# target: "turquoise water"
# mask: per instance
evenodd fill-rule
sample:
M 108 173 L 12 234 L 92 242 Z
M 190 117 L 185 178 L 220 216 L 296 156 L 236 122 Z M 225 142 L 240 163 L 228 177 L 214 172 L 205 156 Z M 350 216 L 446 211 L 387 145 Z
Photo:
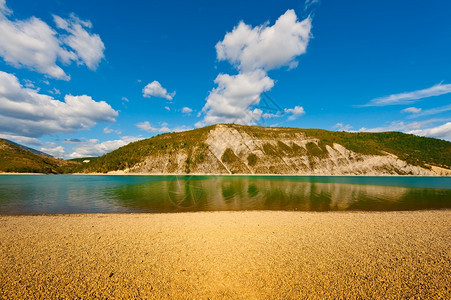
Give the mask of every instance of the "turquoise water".
M 265 210 L 330 211 L 382 211 L 444 209 L 451 209 L 451 177 L 401 177 L 317 176 L 166 176 L 51 175 L 0 175 L 0 214 L 47 214 L 70 213 L 162 212 L 207 211 Z

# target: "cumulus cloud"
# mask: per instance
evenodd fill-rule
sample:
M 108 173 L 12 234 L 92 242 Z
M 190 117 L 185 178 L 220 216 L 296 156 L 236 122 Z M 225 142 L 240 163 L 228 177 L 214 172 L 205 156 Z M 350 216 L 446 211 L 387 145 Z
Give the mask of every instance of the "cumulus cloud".
M 285 108 L 284 111 L 287 114 L 289 114 L 288 120 L 294 120 L 298 118 L 300 116 L 306 113 L 303 107 L 301 106 L 295 106 L 294 108 L 290 108 L 290 109 Z
M 66 155 L 66 151 L 65 151 L 64 147 L 60 146 L 55 146 L 53 147 L 42 147 L 41 146 L 40 151 L 55 157 L 62 158 Z
M 43 143 L 36 138 L 27 137 L 14 135 L 0 133 L 0 138 L 11 140 L 17 143 L 30 145 L 39 146 Z
M 99 63 L 104 57 L 104 53 L 105 47 L 99 35 L 88 32 L 88 30 L 92 28 L 92 23 L 89 21 L 84 21 L 72 14 L 69 19 L 64 19 L 55 15 L 54 20 L 58 28 L 65 30 L 68 34 L 62 36 L 61 40 L 67 45 L 75 51 L 79 64 L 85 64 L 89 69 L 93 70 L 97 69 Z
M 214 82 L 219 86 L 212 90 L 202 111 L 205 115 L 204 120 L 196 124 L 196 126 L 203 126 L 207 124 L 222 123 L 231 123 L 254 124 L 258 121 L 263 112 L 258 108 L 252 109 L 250 107 L 259 103 L 261 94 L 266 91 L 270 90 L 274 84 L 273 80 L 267 76 L 263 70 L 256 70 L 256 71 L 234 75 L 222 74 L 218 75 Z
M 415 102 L 420 99 L 443 95 L 446 94 L 451 93 L 451 84 L 444 84 L 441 83 L 425 89 L 402 93 L 389 95 L 390 96 L 381 97 L 373 99 L 368 103 L 364 105 L 364 107 L 371 106 L 382 106 L 393 105 L 410 104 Z
M 23 87 L 14 75 L 0 71 L 0 132 L 3 134 L 30 137 L 38 137 L 49 134 L 60 133 L 67 133 L 83 129 L 88 129 L 92 127 L 98 122 L 114 122 L 118 114 L 110 105 L 103 101 L 95 101 L 90 96 L 84 95 L 79 96 L 67 95 L 64 97 L 64 101 L 59 101 L 48 95 L 42 94 L 35 90 Z
M 310 38 L 311 24 L 311 19 L 307 18 L 299 23 L 294 10 L 288 10 L 281 16 L 280 16 L 273 26 L 262 25 L 253 28 L 242 22 L 229 33 L 225 35 L 224 39 L 216 44 L 217 56 L 219 60 L 226 60 L 235 65 L 243 72 L 252 71 L 258 69 L 262 69 L 266 71 L 284 66 L 289 66 L 293 67 L 297 65 L 295 58 L 305 52 Z
M 99 36 L 95 34 L 90 34 L 86 29 L 90 23 L 79 19 L 75 17 L 65 20 L 59 17 L 55 17 L 59 29 L 65 30 L 68 34 L 60 36 L 57 31 L 41 20 L 35 17 L 24 20 L 12 20 L 8 17 L 12 12 L 8 10 L 4 0 L 0 4 L 0 35 L 2 38 L 0 45 L 0 56 L 3 57 L 4 61 L 16 67 L 25 67 L 54 78 L 65 80 L 71 79 L 57 63 L 69 64 L 72 61 L 76 61 L 80 64 L 85 64 L 91 69 L 95 69 L 103 55 L 104 46 Z M 67 23 L 65 27 L 60 24 Z
M 409 131 L 408 133 L 415 134 L 415 135 L 433 137 L 443 139 L 450 141 L 451 141 L 451 122 L 446 123 L 439 126 L 430 128 L 414 130 Z
M 172 131 L 167 127 L 167 124 L 166 124 L 161 127 L 154 127 L 147 121 L 143 122 L 141 122 L 136 124 L 136 127 L 142 130 L 149 132 L 156 133 L 161 133 L 168 132 Z
M 420 108 L 413 107 L 409 107 L 407 108 L 402 110 L 401 112 L 405 113 L 409 113 L 416 114 L 420 112 L 421 112 L 422 109 Z
M 162 86 L 158 81 L 153 81 L 145 86 L 143 89 L 143 96 L 146 97 L 150 98 L 151 96 L 156 97 L 164 98 L 168 100 L 172 100 L 175 95 L 175 91 L 171 93 L 167 93 L 169 92 L 164 88 Z
M 66 63 L 75 58 L 74 53 L 62 48 L 54 30 L 44 22 L 34 17 L 23 21 L 9 21 L 6 16 L 0 14 L 0 35 L 2 38 L 0 45 L 0 56 L 3 57 L 4 61 L 16 67 L 26 67 L 38 72 L 58 79 L 69 80 L 70 78 L 56 62 L 60 60 Z
M 271 27 L 266 24 L 254 27 L 241 22 L 230 32 L 225 35 L 224 39 L 216 44 L 217 59 L 230 62 L 240 72 L 236 75 L 220 74 L 214 79 L 217 86 L 210 92 L 202 111 L 204 119 L 195 125 L 202 126 L 217 123 L 229 123 L 256 124 L 263 115 L 263 110 L 254 107 L 259 104 L 262 93 L 271 89 L 274 85 L 274 81 L 267 75 L 267 71 L 286 66 L 293 68 L 297 66 L 296 57 L 305 53 L 310 38 L 311 24 L 311 19 L 307 18 L 302 21 L 298 21 L 295 12 L 288 9 Z
M 75 147 L 74 151 L 68 155 L 71 158 L 89 157 L 100 156 L 106 153 L 110 152 L 137 140 L 141 139 L 141 137 L 128 136 L 124 136 L 120 138 L 122 139 L 103 141 L 105 142 L 100 142 L 96 139 L 91 139 L 84 142 L 79 146 Z
M 184 114 L 188 114 L 188 115 L 192 113 L 193 111 L 191 108 L 187 107 L 183 107 L 182 109 L 182 113 Z

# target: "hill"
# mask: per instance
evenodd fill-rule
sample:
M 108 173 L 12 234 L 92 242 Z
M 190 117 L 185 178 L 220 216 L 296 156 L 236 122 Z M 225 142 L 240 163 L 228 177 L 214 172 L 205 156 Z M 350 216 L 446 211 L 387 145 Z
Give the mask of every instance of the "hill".
M 2 139 L 0 139 L 0 172 L 34 173 L 64 173 L 69 166 L 74 166 L 79 163 L 69 162 L 55 158 L 36 150 Z
M 231 124 L 219 124 L 183 132 L 163 134 L 149 139 L 134 142 L 96 159 L 92 159 L 89 163 L 78 165 L 72 172 L 110 172 L 164 174 L 265 174 L 342 175 L 451 175 L 451 142 L 396 132 L 368 133 L 333 132 L 319 129 L 308 129 L 247 126 Z
M 4 141 L 20 148 L 28 151 L 41 156 L 52 157 L 52 156 L 48 154 L 37 150 L 14 142 L 7 139 L 3 139 Z

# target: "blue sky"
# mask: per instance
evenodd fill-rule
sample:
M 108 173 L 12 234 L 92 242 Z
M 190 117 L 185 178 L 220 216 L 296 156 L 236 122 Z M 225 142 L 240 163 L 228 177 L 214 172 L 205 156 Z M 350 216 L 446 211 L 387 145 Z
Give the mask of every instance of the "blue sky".
M 329 1 L 325 0 L 291 1 L 116 1 L 0 0 L 0 136 L 66 158 L 100 155 L 135 140 L 166 132 L 183 130 L 216 123 L 230 122 L 248 124 L 355 131 L 399 131 L 451 140 L 451 3 L 447 1 Z

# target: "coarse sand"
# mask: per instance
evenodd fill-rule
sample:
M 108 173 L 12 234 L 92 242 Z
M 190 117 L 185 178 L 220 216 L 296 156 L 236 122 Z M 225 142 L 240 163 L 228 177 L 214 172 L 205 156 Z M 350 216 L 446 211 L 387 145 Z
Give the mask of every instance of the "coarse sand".
M 451 299 L 451 210 L 404 212 L 277 212 L 273 211 L 180 213 L 174 214 L 98 214 L 31 216 L 0 216 L 0 299 L 89 299 L 93 298 L 114 299 L 131 298 L 214 299 L 223 298 L 240 299 L 365 298 L 398 298 Z

